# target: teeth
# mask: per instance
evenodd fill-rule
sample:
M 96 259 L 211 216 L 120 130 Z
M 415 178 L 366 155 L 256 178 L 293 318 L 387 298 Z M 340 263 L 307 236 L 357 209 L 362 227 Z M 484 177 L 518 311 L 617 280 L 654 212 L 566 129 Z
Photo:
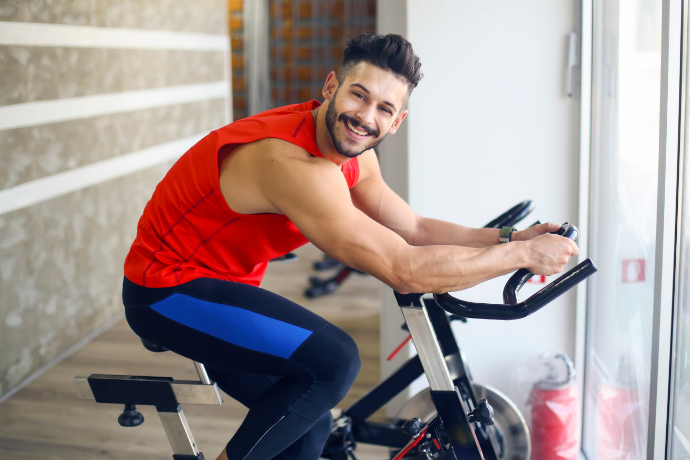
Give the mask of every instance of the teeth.
M 347 122 L 347 126 L 354 132 L 359 135 L 365 136 L 369 134 L 368 133 L 364 131 L 364 132 L 357 129 L 349 122 Z

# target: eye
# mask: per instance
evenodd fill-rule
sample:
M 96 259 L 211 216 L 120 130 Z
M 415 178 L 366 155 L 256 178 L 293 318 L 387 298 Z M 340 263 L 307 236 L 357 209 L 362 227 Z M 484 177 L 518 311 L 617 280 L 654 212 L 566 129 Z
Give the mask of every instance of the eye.
M 352 93 L 358 98 L 363 100 L 364 98 L 365 97 L 361 94 L 356 92 Z
M 385 112 L 392 115 L 392 111 L 386 107 L 385 106 L 381 106 L 380 109 Z

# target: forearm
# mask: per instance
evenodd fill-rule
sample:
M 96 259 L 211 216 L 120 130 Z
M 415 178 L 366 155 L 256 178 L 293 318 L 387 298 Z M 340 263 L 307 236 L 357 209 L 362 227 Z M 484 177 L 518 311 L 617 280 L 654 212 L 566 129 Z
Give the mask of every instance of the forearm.
M 474 248 L 484 248 L 498 244 L 500 230 L 480 228 L 481 229 L 470 228 L 444 221 L 433 219 L 419 217 L 417 221 L 414 233 L 410 238 L 410 244 L 417 246 L 442 245 L 452 245 L 469 247 Z
M 483 248 L 474 248 L 455 246 L 437 246 L 411 247 L 406 255 L 409 259 L 402 262 L 397 266 L 405 272 L 402 285 L 393 288 L 410 292 L 433 293 L 440 293 L 464 290 L 488 280 L 514 271 L 528 265 L 529 261 L 526 243 L 522 242 L 513 243 Z

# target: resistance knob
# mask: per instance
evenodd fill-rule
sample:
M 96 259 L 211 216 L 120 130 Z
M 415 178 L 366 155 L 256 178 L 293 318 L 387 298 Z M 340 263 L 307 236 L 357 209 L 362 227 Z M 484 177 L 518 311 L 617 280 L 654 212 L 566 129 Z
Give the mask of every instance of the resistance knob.
M 407 421 L 403 424 L 401 428 L 402 432 L 413 437 L 418 436 L 422 428 L 422 421 L 418 418 L 414 418 Z
M 479 402 L 477 407 L 472 411 L 467 413 L 468 420 L 472 423 L 480 422 L 486 425 L 494 425 L 494 413 L 493 409 L 486 399 L 479 400 Z
M 118 417 L 118 421 L 121 426 L 126 427 L 135 427 L 141 425 L 144 421 L 143 415 L 139 412 L 134 404 L 126 404 L 123 413 Z

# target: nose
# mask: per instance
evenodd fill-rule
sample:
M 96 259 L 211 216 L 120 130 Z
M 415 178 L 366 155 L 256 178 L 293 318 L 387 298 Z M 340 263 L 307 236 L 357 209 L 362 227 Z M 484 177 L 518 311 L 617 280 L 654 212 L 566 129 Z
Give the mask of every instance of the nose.
M 373 104 L 368 104 L 360 108 L 361 109 L 357 113 L 357 117 L 362 124 L 369 127 L 373 127 L 375 115 L 376 106 Z

